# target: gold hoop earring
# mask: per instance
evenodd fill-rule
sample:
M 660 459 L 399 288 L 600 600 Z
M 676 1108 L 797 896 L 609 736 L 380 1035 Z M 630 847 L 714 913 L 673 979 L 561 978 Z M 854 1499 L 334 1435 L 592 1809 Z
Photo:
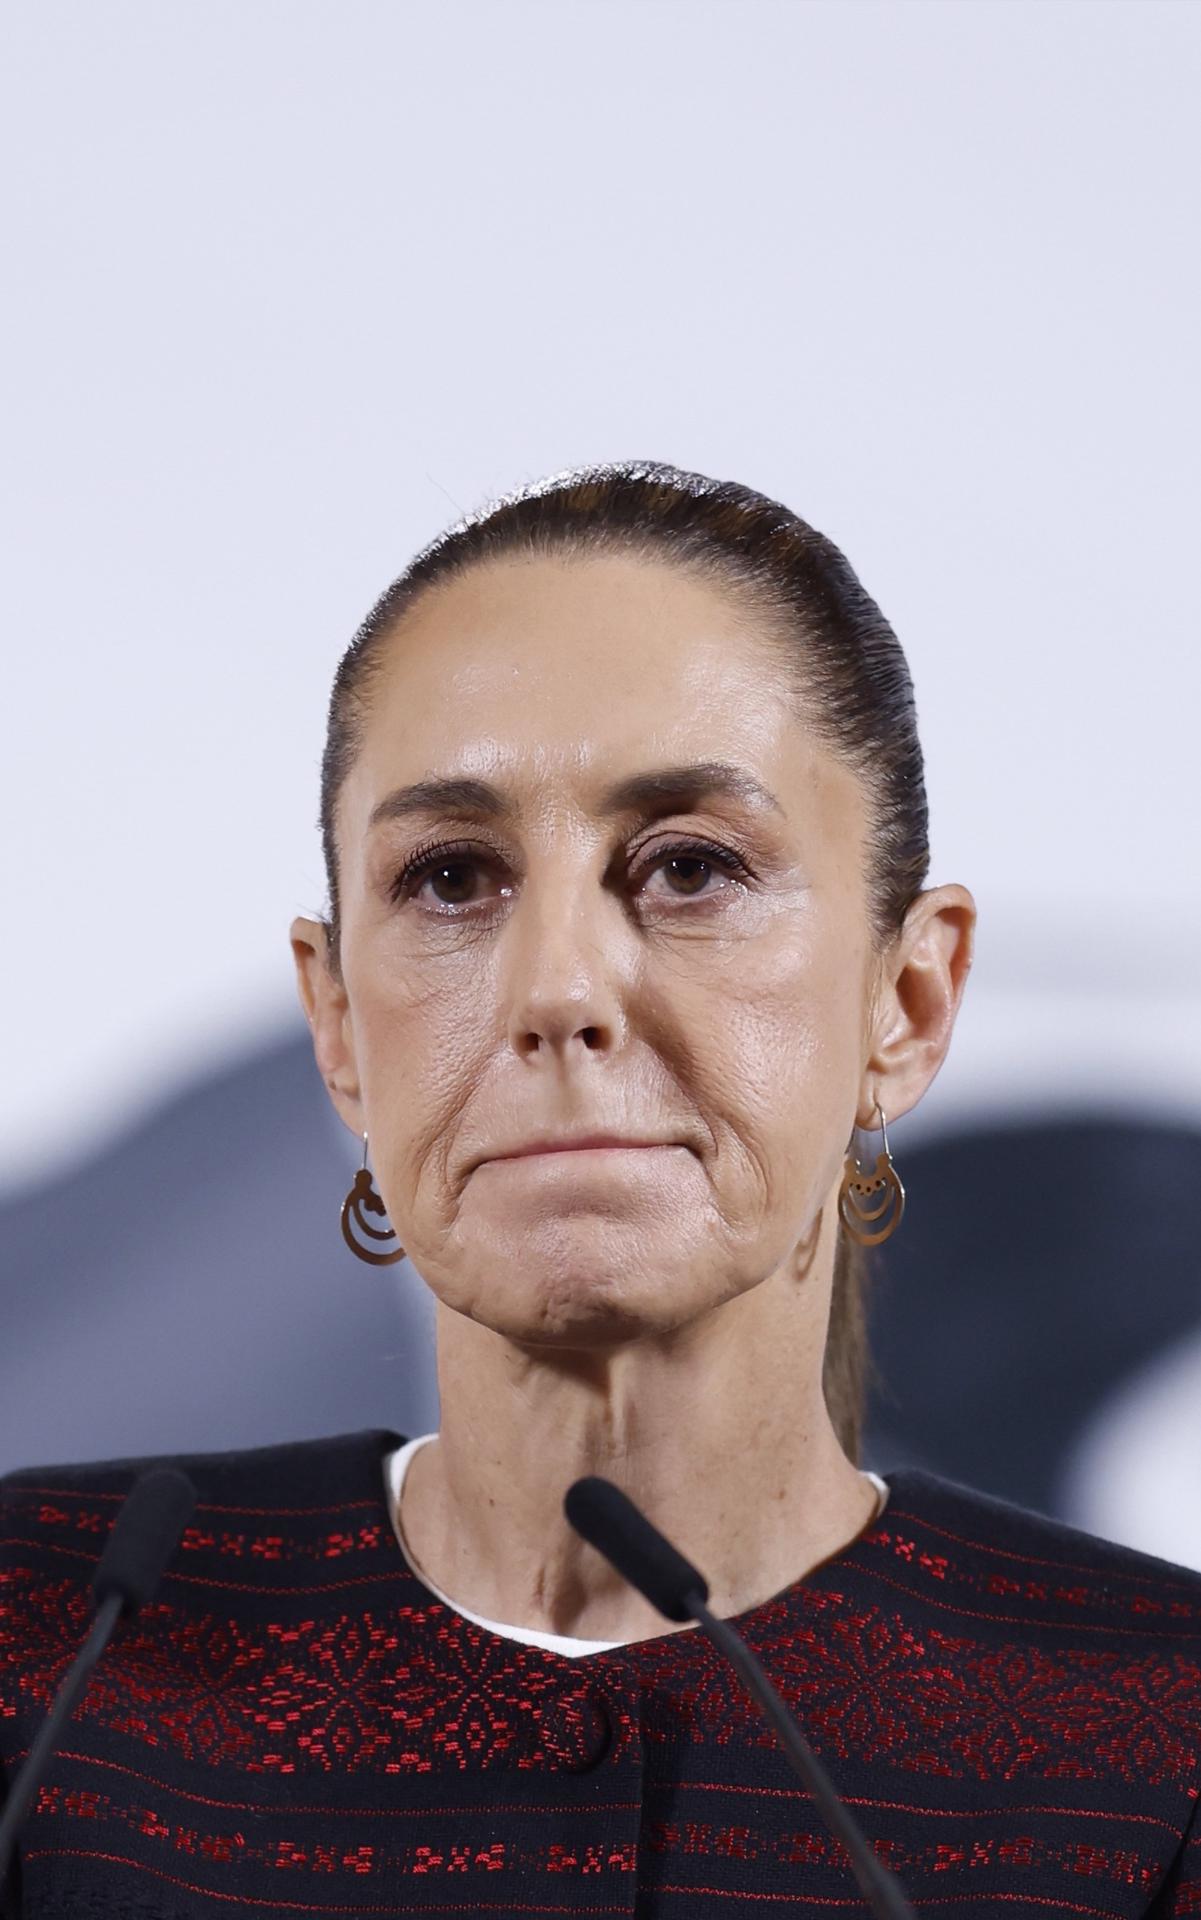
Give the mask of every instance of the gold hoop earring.
M 874 1246 L 886 1241 L 899 1225 L 904 1211 L 905 1194 L 889 1153 L 886 1120 L 882 1109 L 877 1102 L 883 1136 L 883 1148 L 870 1175 L 864 1172 L 853 1153 L 848 1151 L 838 1199 L 839 1216 L 846 1231 L 859 1245 Z M 875 1232 L 862 1229 L 884 1218 L 884 1226 Z
M 358 1231 L 369 1239 L 382 1242 L 396 1239 L 395 1230 L 389 1225 L 384 1231 L 373 1227 L 363 1218 L 364 1211 L 384 1219 L 386 1212 L 384 1202 L 374 1186 L 372 1175 L 367 1166 L 368 1137 L 366 1132 L 363 1136 L 363 1163 L 343 1203 L 341 1211 L 341 1229 L 347 1245 L 358 1258 L 371 1265 L 386 1265 L 395 1263 L 404 1257 L 404 1247 L 398 1247 L 390 1252 L 379 1252 L 359 1244 L 352 1231 L 352 1220 Z

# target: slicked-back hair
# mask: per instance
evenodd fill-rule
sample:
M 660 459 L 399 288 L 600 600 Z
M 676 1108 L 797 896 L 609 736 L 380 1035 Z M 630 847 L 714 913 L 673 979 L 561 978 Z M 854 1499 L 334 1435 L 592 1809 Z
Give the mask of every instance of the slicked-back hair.
M 375 678 L 385 659 L 384 642 L 421 595 L 474 567 L 507 557 L 624 554 L 674 565 L 734 597 L 752 616 L 796 690 L 798 718 L 863 780 L 869 821 L 866 890 L 872 943 L 879 954 L 899 932 L 929 870 L 928 812 L 912 682 L 905 657 L 893 630 L 837 546 L 782 504 L 739 483 L 717 480 L 661 463 L 638 461 L 573 469 L 517 489 L 453 525 L 422 549 L 379 598 L 355 634 L 334 676 L 322 770 L 320 823 L 328 889 L 327 930 L 330 967 L 339 973 L 341 936 L 337 830 L 338 795 L 359 750 Z M 868 1372 L 865 1308 L 869 1253 L 840 1231 L 822 1379 L 831 1418 L 848 1458 L 858 1461 Z

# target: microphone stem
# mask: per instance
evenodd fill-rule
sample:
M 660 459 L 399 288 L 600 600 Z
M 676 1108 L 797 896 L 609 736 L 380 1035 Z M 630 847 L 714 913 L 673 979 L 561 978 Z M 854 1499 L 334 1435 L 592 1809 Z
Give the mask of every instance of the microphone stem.
M 0 1818 L 0 1891 L 4 1885 L 14 1851 L 18 1831 L 64 1728 L 84 1692 L 92 1670 L 103 1653 L 123 1610 L 124 1600 L 120 1593 L 112 1593 L 101 1602 L 89 1632 L 59 1691 L 50 1713 L 36 1736 Z
M 730 1661 L 777 1735 L 788 1759 L 813 1798 L 829 1830 L 845 1846 L 856 1881 L 874 1913 L 888 1920 L 916 1920 L 915 1914 L 894 1874 L 872 1851 L 812 1749 L 805 1740 L 756 1656 L 735 1631 L 714 1615 L 694 1593 L 683 1602 L 692 1617 L 700 1623 L 716 1647 Z

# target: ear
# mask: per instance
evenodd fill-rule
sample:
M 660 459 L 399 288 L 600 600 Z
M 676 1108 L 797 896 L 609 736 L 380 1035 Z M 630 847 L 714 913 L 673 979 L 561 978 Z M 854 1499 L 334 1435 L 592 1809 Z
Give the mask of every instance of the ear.
M 348 1001 L 344 985 L 331 966 L 328 930 L 322 921 L 299 916 L 292 922 L 290 937 L 296 968 L 300 1001 L 312 1034 L 316 1063 L 337 1112 L 349 1129 L 361 1137 L 363 1131 L 362 1104 Z
M 915 1107 L 935 1077 L 945 1058 L 973 956 L 977 914 L 974 899 L 966 887 L 950 884 L 922 892 L 910 907 L 902 931 L 883 965 L 874 1008 L 870 1051 L 866 1062 L 856 1124 L 868 1130 L 879 1126 L 876 1101 L 890 1122 Z

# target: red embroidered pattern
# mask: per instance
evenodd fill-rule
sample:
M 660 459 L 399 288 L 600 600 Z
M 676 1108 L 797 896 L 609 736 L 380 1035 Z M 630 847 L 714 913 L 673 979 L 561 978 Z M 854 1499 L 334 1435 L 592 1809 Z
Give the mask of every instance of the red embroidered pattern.
M 622 1913 L 685 1919 L 783 1901 L 862 1910 L 841 1847 L 829 1838 L 738 1680 L 700 1632 L 670 1633 L 578 1662 L 491 1634 L 434 1599 L 405 1566 L 380 1499 L 275 1509 L 252 1501 L 204 1502 L 156 1601 L 119 1635 L 96 1673 L 30 1821 L 23 1855 L 42 1915 L 83 1913 L 96 1876 L 114 1876 L 111 1909 L 189 1919 L 221 1901 L 287 1914 Z M 978 1515 L 957 1526 L 951 1498 L 931 1521 L 894 1496 L 886 1525 L 739 1623 L 886 1859 L 922 1907 L 1010 1900 L 1115 1920 L 1141 1914 L 1171 1874 L 1171 1920 L 1201 1912 L 1198 1848 L 1174 1862 L 1201 1773 L 1201 1589 L 1135 1562 L 1056 1561 L 976 1538 Z M 5 1494 L 0 1570 L 0 1747 L 6 1771 L 17 1766 L 89 1624 L 88 1582 L 120 1494 L 13 1486 Z
M 604 1730 L 592 1680 L 574 1680 L 559 1657 L 497 1639 L 436 1603 L 243 1627 L 229 1616 L 185 1613 L 165 1603 L 149 1606 L 109 1653 L 78 1716 L 212 1766 L 233 1762 L 247 1771 L 427 1771 L 447 1765 L 562 1765 L 589 1753 Z M 820 1751 L 947 1778 L 1085 1780 L 1104 1774 L 1151 1782 L 1187 1776 L 1196 1765 L 1201 1664 L 1183 1652 L 1046 1651 L 1011 1642 L 994 1647 L 932 1629 L 922 1635 L 878 1608 L 856 1609 L 839 1596 L 811 1594 L 759 1629 L 751 1642 Z M 731 1670 L 699 1634 L 665 1635 L 605 1661 L 607 1669 L 636 1677 L 646 1742 L 773 1746 L 774 1738 Z M 46 1709 L 86 1628 L 89 1609 L 78 1588 L 59 1582 L 25 1588 L 21 1645 L 0 1648 L 22 1699 Z M 613 1758 L 632 1734 L 629 1712 L 615 1715 Z M 15 1710 L 9 1682 L 0 1712 Z

